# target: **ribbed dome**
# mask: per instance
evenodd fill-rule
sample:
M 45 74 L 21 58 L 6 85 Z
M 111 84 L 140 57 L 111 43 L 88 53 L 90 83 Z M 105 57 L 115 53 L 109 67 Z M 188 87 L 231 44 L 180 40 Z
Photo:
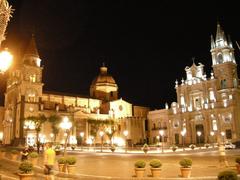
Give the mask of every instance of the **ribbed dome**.
M 105 66 L 101 67 L 100 68 L 100 74 L 93 80 L 91 85 L 93 86 L 101 84 L 116 85 L 116 83 L 113 77 L 107 73 L 107 67 L 103 67 Z

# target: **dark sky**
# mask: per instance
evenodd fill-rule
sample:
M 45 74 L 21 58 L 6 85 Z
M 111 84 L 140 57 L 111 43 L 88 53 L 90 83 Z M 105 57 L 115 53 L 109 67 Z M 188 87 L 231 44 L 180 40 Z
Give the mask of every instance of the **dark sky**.
M 166 102 L 170 103 L 176 100 L 174 85 L 176 79 L 181 80 L 185 75 L 184 67 L 192 65 L 192 57 L 196 57 L 194 61 L 204 63 L 208 78 L 211 70 L 210 35 L 216 33 L 216 25 L 218 19 L 227 34 L 230 34 L 233 41 L 240 41 L 239 13 L 233 14 L 226 10 L 235 4 L 219 6 L 217 1 L 212 1 L 212 5 L 208 3 L 204 4 L 187 4 L 180 0 L 178 5 L 173 1 L 159 1 L 160 4 L 151 4 L 146 1 L 142 3 L 133 0 L 125 1 L 110 1 L 54 0 L 11 0 L 10 3 L 15 10 L 12 18 L 7 29 L 7 39 L 2 45 L 8 47 L 15 55 L 15 61 L 18 62 L 32 34 L 35 34 L 37 45 L 44 69 L 43 74 L 44 90 L 83 94 L 87 95 L 92 80 L 98 73 L 99 66 L 104 62 L 118 84 L 120 97 L 134 104 L 149 106 L 153 108 L 162 108 Z M 234 43 L 237 62 L 239 64 L 239 51 Z

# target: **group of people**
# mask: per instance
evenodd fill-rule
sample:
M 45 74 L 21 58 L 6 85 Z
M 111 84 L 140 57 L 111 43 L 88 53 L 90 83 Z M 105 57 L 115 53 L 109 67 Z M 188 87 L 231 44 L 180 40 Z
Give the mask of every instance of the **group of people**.
M 44 157 L 44 172 L 46 176 L 46 179 L 50 179 L 53 180 L 54 178 L 54 176 L 52 174 L 53 167 L 55 163 L 55 157 L 56 155 L 55 150 L 52 149 L 52 145 L 51 143 L 47 143 L 45 144 Z M 28 160 L 28 157 L 29 153 L 33 152 L 34 150 L 34 148 L 32 147 L 25 147 L 23 151 L 21 151 L 21 160 L 23 161 Z

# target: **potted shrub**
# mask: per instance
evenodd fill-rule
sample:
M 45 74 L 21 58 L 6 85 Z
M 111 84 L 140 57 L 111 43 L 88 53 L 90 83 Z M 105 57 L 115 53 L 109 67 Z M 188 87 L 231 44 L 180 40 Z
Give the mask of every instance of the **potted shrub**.
M 20 180 L 28 180 L 32 179 L 34 174 L 33 175 L 32 169 L 33 171 L 33 166 L 31 162 L 27 161 L 22 162 L 19 166 L 19 168 L 20 172 L 18 174 L 20 178 Z
M 58 162 L 59 171 L 62 172 L 66 172 L 64 170 L 64 166 L 66 163 L 66 158 L 62 157 L 57 160 Z
M 206 147 L 207 150 L 210 146 L 211 145 L 207 143 L 203 145 Z
M 11 150 L 11 159 L 15 161 L 17 160 L 19 153 L 17 150 Z
M 56 155 L 60 155 L 61 151 L 60 147 L 61 149 L 61 146 L 60 145 L 56 145 L 54 149 L 56 153 Z
M 116 147 L 113 145 L 111 145 L 110 149 L 113 153 L 115 151 Z
M 142 148 L 143 152 L 146 154 L 148 152 L 149 148 L 149 146 L 145 143 Z
M 72 144 L 71 147 L 72 150 L 75 150 L 76 146 L 75 144 Z
M 144 177 L 146 162 L 143 160 L 139 160 L 137 161 L 136 161 L 134 165 L 135 167 L 135 169 L 136 177 Z
M 179 147 L 175 145 L 174 145 L 171 147 L 171 148 L 174 153 L 177 149 Z
M 151 172 L 153 177 L 160 177 L 161 165 L 162 167 L 161 161 L 158 159 L 152 159 L 149 164 L 151 167 Z
M 192 144 L 188 146 L 193 150 L 196 148 L 196 145 Z
M 218 175 L 218 180 L 237 180 L 238 179 L 237 174 L 236 172 L 229 170 L 224 170 L 226 171 L 221 171 Z
M 238 174 L 240 174 L 240 157 L 237 157 L 235 160 L 236 164 L 237 162 L 236 166 Z
M 1 158 L 5 157 L 6 151 L 6 149 L 0 149 L 0 158 Z
M 180 167 L 182 177 L 186 177 L 187 178 L 191 176 L 191 171 L 192 167 L 191 169 L 192 165 L 192 160 L 187 158 L 183 158 L 185 159 L 180 160 L 179 165 L 180 163 L 181 169 Z
M 37 152 L 32 152 L 29 154 L 30 160 L 31 161 L 33 165 L 37 165 L 38 159 L 39 156 Z
M 73 174 L 75 173 L 76 165 L 75 166 L 76 162 L 76 158 L 74 157 L 68 157 L 66 160 L 67 167 L 68 173 Z

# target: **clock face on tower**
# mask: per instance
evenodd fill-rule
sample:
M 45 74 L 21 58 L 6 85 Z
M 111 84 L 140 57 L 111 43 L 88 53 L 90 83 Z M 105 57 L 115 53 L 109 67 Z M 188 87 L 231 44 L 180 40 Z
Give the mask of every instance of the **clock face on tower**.
M 123 109 L 122 105 L 119 105 L 119 110 L 122 111 Z

